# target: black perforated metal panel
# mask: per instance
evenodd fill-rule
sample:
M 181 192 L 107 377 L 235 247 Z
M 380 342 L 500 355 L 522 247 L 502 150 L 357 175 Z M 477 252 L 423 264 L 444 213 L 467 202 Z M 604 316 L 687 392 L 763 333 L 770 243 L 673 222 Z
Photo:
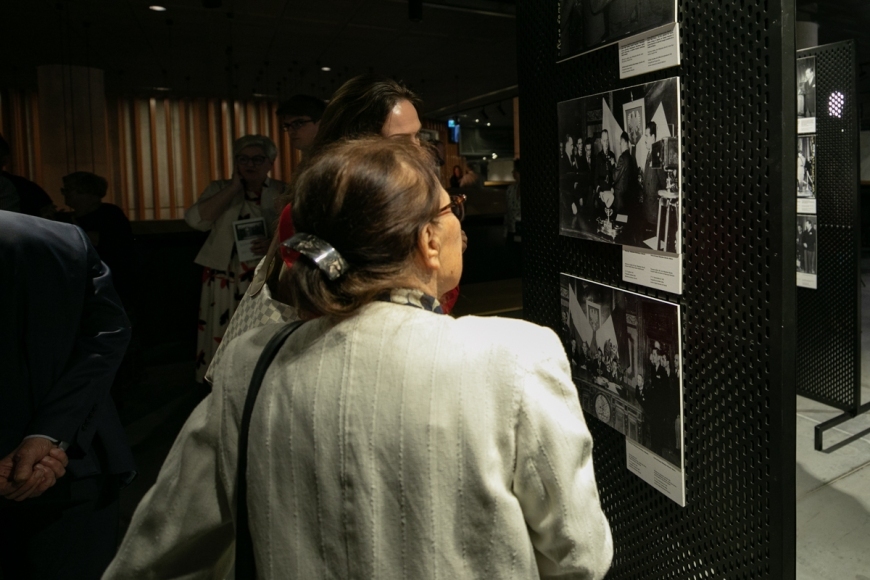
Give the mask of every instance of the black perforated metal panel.
M 818 245 L 817 259 L 818 265 L 817 289 L 798 288 L 797 301 L 798 350 L 797 351 L 797 393 L 844 410 L 856 409 L 861 403 L 860 350 L 860 239 L 858 115 L 855 75 L 856 67 L 854 41 L 848 41 L 799 51 L 798 58 L 814 56 L 816 63 L 816 157 Z
M 625 437 L 588 414 L 586 418 L 595 439 L 594 462 L 603 504 L 613 531 L 616 551 L 609 579 L 652 578 L 794 578 L 794 412 L 795 202 L 796 146 L 793 2 L 768 0 L 679 0 L 683 66 L 619 81 L 616 45 L 556 64 L 558 0 L 526 0 L 517 3 L 521 146 L 524 169 L 524 313 L 531 320 L 560 330 L 559 271 L 676 302 L 681 305 L 682 321 L 687 506 L 682 509 L 626 470 Z M 678 75 L 681 79 L 684 294 L 680 297 L 621 282 L 620 247 L 559 235 L 557 102 Z

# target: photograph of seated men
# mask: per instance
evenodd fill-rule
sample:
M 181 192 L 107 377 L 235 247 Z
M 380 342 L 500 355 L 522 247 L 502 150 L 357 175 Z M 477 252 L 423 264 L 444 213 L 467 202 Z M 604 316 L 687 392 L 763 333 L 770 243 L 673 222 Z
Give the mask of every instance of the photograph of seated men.
M 560 233 L 564 235 L 674 254 L 681 252 L 680 216 L 679 79 L 672 78 L 616 91 L 565 101 L 558 104 L 559 149 Z
M 679 469 L 682 465 L 682 421 L 678 309 L 676 305 L 578 278 L 562 274 L 561 281 L 563 331 L 574 381 L 578 388 L 582 408 L 586 411 Z

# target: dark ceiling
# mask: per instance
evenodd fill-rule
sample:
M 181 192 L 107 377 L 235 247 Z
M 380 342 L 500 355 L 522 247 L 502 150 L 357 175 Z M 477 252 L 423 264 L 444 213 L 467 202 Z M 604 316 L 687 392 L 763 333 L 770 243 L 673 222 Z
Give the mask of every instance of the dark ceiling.
M 36 66 L 43 64 L 88 65 L 105 70 L 106 89 L 109 94 L 153 95 L 155 87 L 169 88 L 174 95 L 250 98 L 256 94 L 284 98 L 300 91 L 328 98 L 342 82 L 357 74 L 372 71 L 403 79 L 425 99 L 424 111 L 442 111 L 475 97 L 490 94 L 488 102 L 516 95 L 516 72 L 515 9 L 514 1 L 476 0 L 433 0 L 423 3 L 423 22 L 410 21 L 407 0 L 223 0 L 219 8 L 204 8 L 202 0 L 33 0 L 4 3 L 0 85 L 10 87 L 36 87 Z M 163 4 L 165 12 L 150 11 L 149 4 Z
M 427 0 L 423 5 L 423 22 L 409 21 L 407 0 L 210 0 L 221 7 L 203 8 L 204 0 L 166 0 L 166 12 L 154 12 L 147 7 L 161 0 L 7 0 L 2 8 L 4 28 L 0 41 L 0 86 L 30 88 L 36 87 L 36 67 L 41 64 L 67 64 L 88 65 L 105 70 L 108 94 L 157 95 L 154 87 L 166 87 L 171 95 L 250 98 L 256 94 L 280 99 L 301 91 L 327 98 L 346 78 L 372 70 L 404 80 L 425 98 L 424 112 L 442 119 L 458 110 L 475 112 L 485 103 L 500 104 L 516 94 L 515 0 Z M 857 41 L 860 67 L 859 91 L 870 98 L 870 0 L 797 0 L 797 19 L 819 22 L 819 42 L 823 44 L 852 38 Z

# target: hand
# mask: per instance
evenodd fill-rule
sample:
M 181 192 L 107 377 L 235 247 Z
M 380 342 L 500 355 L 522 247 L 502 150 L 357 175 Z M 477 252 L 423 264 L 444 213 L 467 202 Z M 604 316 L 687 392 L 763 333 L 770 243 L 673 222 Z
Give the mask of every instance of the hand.
M 265 255 L 268 251 L 271 244 L 271 240 L 267 238 L 258 238 L 251 241 L 251 250 L 257 255 L 261 256 Z
M 232 177 L 232 184 L 234 191 L 244 193 L 244 182 L 242 179 L 237 166 L 234 169 Z
M 462 248 L 462 252 L 463 254 L 466 250 L 468 245 L 468 240 L 466 232 L 463 230 L 461 230 Z
M 40 495 L 55 484 L 57 479 L 65 475 L 65 468 L 68 463 L 67 454 L 47 439 L 40 437 L 35 437 L 24 440 L 19 447 L 0 461 L 0 496 L 16 501 L 20 501 Z

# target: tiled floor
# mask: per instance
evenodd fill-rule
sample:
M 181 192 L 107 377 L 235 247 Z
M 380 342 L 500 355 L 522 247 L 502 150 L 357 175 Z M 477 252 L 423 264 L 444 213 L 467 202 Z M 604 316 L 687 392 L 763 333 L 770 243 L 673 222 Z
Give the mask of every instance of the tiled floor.
M 838 415 L 840 411 L 798 396 L 797 409 L 796 516 L 797 520 L 796 565 L 798 580 L 870 580 L 870 413 L 863 414 L 824 433 L 825 452 L 814 451 L 814 426 Z M 870 287 L 862 287 L 862 402 L 870 402 Z M 870 263 L 865 263 L 863 270 L 870 268 Z

